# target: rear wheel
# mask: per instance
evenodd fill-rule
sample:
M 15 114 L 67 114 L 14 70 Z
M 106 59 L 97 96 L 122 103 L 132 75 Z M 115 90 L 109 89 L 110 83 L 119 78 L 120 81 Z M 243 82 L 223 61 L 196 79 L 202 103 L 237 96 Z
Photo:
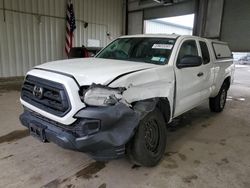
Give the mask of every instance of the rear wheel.
M 166 146 L 166 131 L 167 133 L 166 127 L 163 116 L 162 115 L 160 111 L 156 108 L 154 111 L 150 112 L 140 121 L 138 129 L 134 137 L 130 142 L 128 145 L 127 150 L 129 156 L 133 163 L 144 166 L 154 166 L 158 164 L 164 154 Z
M 228 88 L 226 84 L 227 83 L 224 83 L 221 88 L 217 96 L 213 98 L 210 98 L 209 101 L 210 110 L 213 112 L 219 112 L 223 111 L 224 108 L 226 103 L 227 93 L 227 88 Z

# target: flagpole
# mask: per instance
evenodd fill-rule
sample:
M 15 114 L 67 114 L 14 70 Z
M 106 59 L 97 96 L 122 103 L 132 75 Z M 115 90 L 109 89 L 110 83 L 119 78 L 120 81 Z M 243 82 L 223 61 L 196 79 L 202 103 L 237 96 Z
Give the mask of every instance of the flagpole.
M 68 58 L 69 56 L 70 51 L 73 46 L 74 40 L 74 31 L 76 28 L 75 17 L 73 5 L 72 0 L 69 0 L 68 3 L 66 13 L 66 31 L 65 48 L 65 52 Z

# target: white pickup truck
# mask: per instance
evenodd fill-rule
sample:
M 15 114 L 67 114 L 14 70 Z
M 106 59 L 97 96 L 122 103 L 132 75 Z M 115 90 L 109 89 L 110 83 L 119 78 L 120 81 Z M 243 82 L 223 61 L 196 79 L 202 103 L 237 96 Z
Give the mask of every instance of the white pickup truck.
M 51 141 L 65 148 L 88 153 L 96 160 L 107 160 L 117 158 L 127 154 L 134 163 L 145 166 L 153 166 L 157 164 L 164 154 L 166 146 L 167 125 L 178 116 L 208 100 L 212 112 L 221 112 L 225 106 L 228 89 L 233 80 L 234 66 L 231 51 L 226 43 L 192 36 L 166 35 L 136 35 L 119 37 L 102 50 L 93 58 L 71 59 L 51 62 L 40 65 L 30 70 L 27 74 L 22 87 L 21 100 L 24 110 L 20 117 L 21 123 L 29 129 L 31 134 L 44 142 Z

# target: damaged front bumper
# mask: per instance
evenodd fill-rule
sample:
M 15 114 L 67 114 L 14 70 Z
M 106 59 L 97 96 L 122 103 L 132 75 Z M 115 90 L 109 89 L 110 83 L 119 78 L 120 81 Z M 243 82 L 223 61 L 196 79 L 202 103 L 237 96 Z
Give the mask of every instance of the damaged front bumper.
M 45 141 L 50 141 L 55 143 L 64 148 L 75 150 L 88 153 L 96 160 L 107 160 L 122 157 L 125 153 L 125 145 L 134 134 L 136 126 L 137 127 L 140 118 L 138 114 L 121 102 L 116 104 L 117 105 L 104 107 L 87 107 L 81 110 L 75 115 L 76 121 L 72 125 L 66 126 L 57 123 L 26 109 L 22 115 L 21 113 L 20 119 L 21 123 L 32 131 L 34 126 L 39 128 L 42 131 L 38 133 L 40 138 L 43 137 Z

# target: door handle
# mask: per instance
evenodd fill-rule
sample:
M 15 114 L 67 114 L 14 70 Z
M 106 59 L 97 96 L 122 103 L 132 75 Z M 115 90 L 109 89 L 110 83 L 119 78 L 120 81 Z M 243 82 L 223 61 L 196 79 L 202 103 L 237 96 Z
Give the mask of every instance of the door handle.
M 199 77 L 203 76 L 205 74 L 202 72 L 200 72 L 196 75 Z

